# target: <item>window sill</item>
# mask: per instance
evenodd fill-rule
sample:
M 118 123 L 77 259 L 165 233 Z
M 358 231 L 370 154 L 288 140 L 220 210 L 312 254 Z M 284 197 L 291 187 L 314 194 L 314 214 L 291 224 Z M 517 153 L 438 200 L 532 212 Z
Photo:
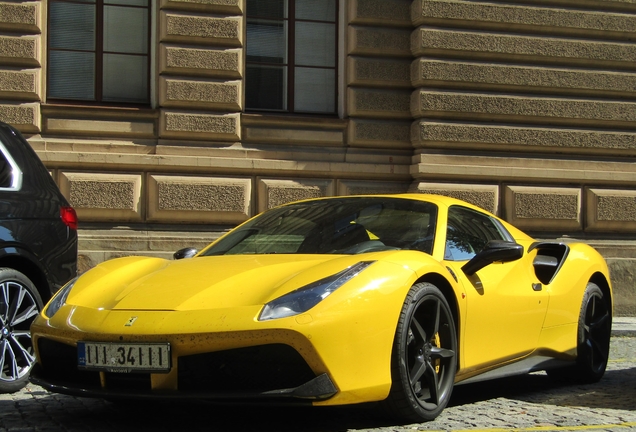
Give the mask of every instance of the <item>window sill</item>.
M 295 126 L 305 126 L 309 127 L 313 126 L 328 127 L 334 129 L 342 129 L 346 128 L 347 120 L 341 119 L 334 115 L 312 115 L 292 114 L 270 113 L 259 113 L 251 112 L 251 113 L 241 113 L 241 121 L 243 125 L 252 126 L 264 125 Z

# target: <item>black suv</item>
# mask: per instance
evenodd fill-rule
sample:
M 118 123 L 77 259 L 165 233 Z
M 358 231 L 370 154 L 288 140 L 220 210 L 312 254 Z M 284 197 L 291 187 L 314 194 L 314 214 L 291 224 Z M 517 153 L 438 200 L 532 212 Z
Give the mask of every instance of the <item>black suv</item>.
M 19 132 L 10 126 L 0 122 L 0 393 L 14 392 L 26 385 L 31 367 L 35 361 L 30 333 L 30 325 L 51 295 L 77 274 L 77 216 L 57 187 L 51 176 L 35 152 Z

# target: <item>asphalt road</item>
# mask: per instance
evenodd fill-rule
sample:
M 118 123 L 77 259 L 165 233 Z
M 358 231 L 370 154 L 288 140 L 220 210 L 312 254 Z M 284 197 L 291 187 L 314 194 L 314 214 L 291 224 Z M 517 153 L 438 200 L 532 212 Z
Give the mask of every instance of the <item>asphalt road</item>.
M 220 407 L 204 403 L 145 405 L 136 404 L 120 405 L 101 400 L 85 399 L 48 393 L 39 387 L 31 385 L 18 393 L 0 396 L 0 432 L 53 431 L 242 431 L 301 432 L 371 431 L 390 432 L 421 430 L 454 431 L 471 430 L 506 431 L 510 430 L 533 431 L 623 431 L 636 428 L 636 336 L 631 335 L 612 337 L 611 359 L 605 377 L 598 383 L 590 385 L 568 385 L 555 383 L 542 373 L 456 387 L 449 407 L 433 422 L 403 425 L 387 420 L 374 405 L 338 408 Z

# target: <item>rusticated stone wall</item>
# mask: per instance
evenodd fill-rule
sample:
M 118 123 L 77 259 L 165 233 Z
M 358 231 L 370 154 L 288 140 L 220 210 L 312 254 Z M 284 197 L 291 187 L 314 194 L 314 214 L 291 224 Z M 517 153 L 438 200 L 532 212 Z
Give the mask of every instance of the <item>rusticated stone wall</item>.
M 28 133 L 38 132 L 41 124 L 39 102 L 41 98 L 41 62 L 42 56 L 41 45 L 42 41 L 41 34 L 42 29 L 41 6 L 39 2 L 20 3 L 16 2 L 2 2 L 0 6 L 0 79 L 0 118 L 18 127 Z
M 243 3 L 237 0 L 233 2 L 222 1 L 212 2 L 164 1 L 159 17 L 160 65 L 167 69 L 159 71 L 160 135 L 175 139 L 188 139 L 212 141 L 240 141 L 240 114 L 243 99 L 241 81 L 243 76 L 242 65 L 244 38 Z M 178 46 L 197 45 L 199 49 L 185 49 Z M 198 7 L 209 14 L 202 14 L 194 7 Z M 192 109 L 199 111 L 193 115 Z M 200 71 L 210 69 L 207 73 Z
M 629 213 L 621 210 L 636 190 L 633 162 L 636 155 L 636 48 L 635 7 L 632 2 L 592 1 L 584 4 L 570 3 L 565 8 L 558 2 L 484 2 L 437 0 L 415 0 L 412 5 L 411 49 L 415 58 L 411 67 L 412 84 L 416 89 L 411 96 L 411 112 L 415 119 L 411 131 L 415 152 L 415 183 L 447 181 L 498 188 L 499 214 L 525 230 L 558 233 L 616 232 L 622 223 L 632 221 Z
M 245 0 L 156 0 L 151 7 L 151 103 L 146 107 L 59 105 L 46 102 L 47 1 L 0 1 L 0 119 L 16 125 L 25 135 L 80 215 L 80 257 L 85 268 L 113 256 L 142 253 L 164 256 L 183 246 L 200 246 L 256 213 L 288 201 L 322 196 L 405 192 L 436 193 L 460 198 L 493 212 L 532 234 L 546 238 L 581 237 L 595 245 L 608 259 L 620 290 L 621 311 L 636 311 L 633 281 L 636 277 L 636 33 L 634 0 L 490 0 L 339 0 L 338 116 L 308 116 L 246 112 L 244 102 L 246 7 Z
M 409 127 L 412 120 L 409 104 L 410 94 L 412 90 L 409 71 L 412 58 L 410 50 L 410 34 L 412 30 L 409 13 L 411 0 L 355 0 L 347 3 L 348 7 L 349 23 L 347 35 L 347 68 L 349 131 L 349 145 L 364 147 L 368 146 L 401 149 L 410 147 Z

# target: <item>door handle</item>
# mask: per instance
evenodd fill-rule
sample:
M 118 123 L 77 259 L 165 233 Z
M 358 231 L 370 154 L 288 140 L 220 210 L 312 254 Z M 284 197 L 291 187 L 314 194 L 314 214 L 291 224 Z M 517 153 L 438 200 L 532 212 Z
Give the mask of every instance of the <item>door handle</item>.
M 536 291 L 541 291 L 542 289 L 542 284 L 540 283 L 533 283 L 532 286 L 533 290 Z

